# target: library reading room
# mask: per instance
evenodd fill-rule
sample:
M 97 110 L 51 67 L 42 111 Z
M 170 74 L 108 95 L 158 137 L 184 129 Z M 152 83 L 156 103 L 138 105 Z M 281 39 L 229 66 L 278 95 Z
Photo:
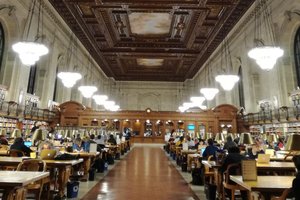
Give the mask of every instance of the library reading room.
M 300 200 L 300 0 L 0 0 L 0 200 L 234 200 Z

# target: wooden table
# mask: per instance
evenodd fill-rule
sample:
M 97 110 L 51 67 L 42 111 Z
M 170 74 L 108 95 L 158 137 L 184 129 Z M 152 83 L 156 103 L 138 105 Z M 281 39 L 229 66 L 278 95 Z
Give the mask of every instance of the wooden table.
M 258 172 L 259 171 L 266 171 L 280 173 L 294 173 L 295 171 L 295 166 L 293 162 L 270 162 L 268 163 L 258 163 L 256 164 Z
M 94 153 L 86 152 L 74 152 L 70 153 L 67 153 L 73 155 L 78 156 L 78 157 L 83 159 L 83 167 L 84 173 L 83 177 L 79 180 L 83 181 L 87 181 L 88 176 L 90 168 L 91 168 L 91 166 L 95 160 L 96 158 L 100 156 L 100 152 L 92 152 Z
M 46 162 L 48 170 L 49 169 L 54 169 L 54 168 L 58 169 L 58 174 L 56 182 L 57 182 L 59 195 L 61 197 L 65 196 L 64 195 L 65 188 L 71 173 L 72 166 L 76 165 L 83 162 L 83 159 L 79 159 L 77 160 L 43 160 Z M 11 166 L 16 168 L 20 162 L 21 163 L 24 159 L 31 159 L 28 157 L 0 157 L 0 166 Z
M 58 193 L 60 197 L 63 197 L 65 192 L 65 189 L 71 173 L 72 166 L 79 164 L 83 162 L 83 159 L 80 159 L 76 160 L 43 160 L 46 162 L 47 166 L 48 169 L 52 169 L 56 168 L 58 171 L 57 181 L 58 187 Z
M 257 180 L 255 181 L 243 181 L 242 176 L 234 176 L 230 175 L 230 179 L 236 183 L 240 185 L 249 191 L 249 193 L 252 191 L 257 191 L 261 192 L 264 196 L 266 200 L 270 199 L 271 195 L 279 193 L 280 194 L 286 189 L 291 188 L 292 186 L 292 182 L 295 177 L 293 176 L 257 176 Z M 250 195 L 251 194 L 247 195 L 250 196 Z
M 4 200 L 25 199 L 26 194 L 26 190 L 25 189 L 27 185 L 35 181 L 36 181 L 47 178 L 49 176 L 49 172 L 39 172 L 19 171 L 0 171 L 0 188 L 5 190 L 2 199 Z

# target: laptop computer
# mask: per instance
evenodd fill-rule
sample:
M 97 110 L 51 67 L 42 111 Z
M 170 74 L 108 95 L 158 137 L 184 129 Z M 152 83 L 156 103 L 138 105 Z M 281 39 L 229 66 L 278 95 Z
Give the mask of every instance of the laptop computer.
M 269 163 L 270 161 L 270 154 L 258 154 L 258 157 L 257 162 L 260 163 Z
M 40 158 L 43 160 L 54 160 L 54 159 L 56 155 L 56 150 L 52 149 L 45 149 L 41 151 L 40 154 Z
M 30 141 L 25 141 L 24 144 L 25 146 L 30 147 L 32 146 L 32 142 Z

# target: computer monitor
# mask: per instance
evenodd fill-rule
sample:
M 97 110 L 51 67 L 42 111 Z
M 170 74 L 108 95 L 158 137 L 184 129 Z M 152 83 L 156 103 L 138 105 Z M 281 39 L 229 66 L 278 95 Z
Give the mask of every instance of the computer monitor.
M 25 146 L 30 147 L 32 146 L 32 142 L 30 141 L 25 141 L 24 144 Z

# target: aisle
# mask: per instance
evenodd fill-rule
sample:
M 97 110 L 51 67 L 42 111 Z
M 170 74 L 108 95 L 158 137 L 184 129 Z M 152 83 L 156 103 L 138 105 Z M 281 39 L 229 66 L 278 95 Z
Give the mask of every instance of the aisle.
M 82 198 L 84 200 L 94 200 L 98 199 L 109 200 L 145 200 L 149 199 L 153 200 L 198 200 L 198 199 L 173 165 L 169 162 L 168 158 L 160 146 L 154 145 L 146 145 L 140 146 L 140 145 L 133 148 L 131 152 L 108 173 L 107 176 L 94 186 L 87 195 Z

